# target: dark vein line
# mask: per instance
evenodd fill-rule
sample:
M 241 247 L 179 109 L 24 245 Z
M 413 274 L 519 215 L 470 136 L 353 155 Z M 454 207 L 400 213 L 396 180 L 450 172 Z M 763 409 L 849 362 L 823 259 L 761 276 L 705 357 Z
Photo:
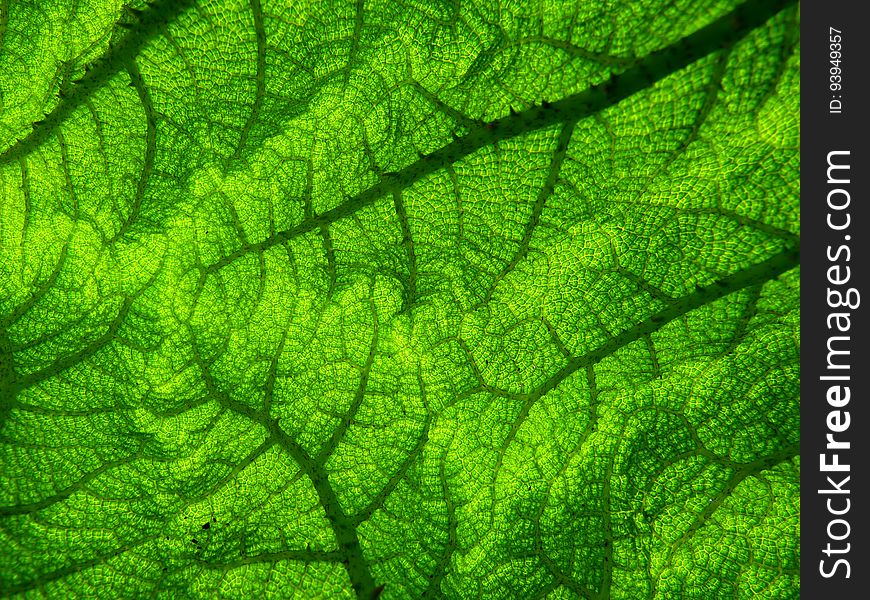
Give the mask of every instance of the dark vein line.
M 75 317 L 66 321 L 59 327 L 53 328 L 50 330 L 46 327 L 46 331 L 42 331 L 39 336 L 20 343 L 13 344 L 13 352 L 19 352 L 26 351 L 56 339 L 72 329 L 86 324 L 92 315 L 89 311 L 82 311 Z
M 795 51 L 800 40 L 800 30 L 799 21 L 800 13 L 796 11 L 792 15 L 787 29 L 784 35 L 786 43 L 781 45 L 776 64 L 776 72 L 770 84 L 764 94 L 759 98 L 757 106 L 763 106 L 771 96 L 777 94 L 777 88 L 787 68 L 789 56 Z
M 508 391 L 490 385 L 486 383 L 486 379 L 479 367 L 472 351 L 465 340 L 460 337 L 453 339 L 464 354 L 468 365 L 471 369 L 478 386 L 475 392 L 481 391 L 485 391 L 497 397 L 502 397 L 510 399 L 514 399 L 515 395 Z
M 138 541 L 120 546 L 114 550 L 88 560 L 66 566 L 47 573 L 40 574 L 31 580 L 11 585 L 3 589 L 3 593 L 11 595 L 22 593 L 43 586 L 48 583 L 61 579 L 69 575 L 77 573 L 107 562 L 112 558 L 141 546 L 152 540 L 157 536 L 149 536 Z
M 552 591 L 560 587 L 564 587 L 571 590 L 579 598 L 586 600 L 593 597 L 593 595 L 586 585 L 581 584 L 566 574 L 550 556 L 546 554 L 542 548 L 540 526 L 536 522 L 535 531 L 536 550 L 539 558 L 552 578 L 550 584 L 540 592 L 537 597 L 542 599 L 547 598 Z
M 266 418 L 270 417 L 272 408 L 272 404 L 274 397 L 274 388 L 277 378 L 278 363 L 284 348 L 290 328 L 289 323 L 284 326 L 280 341 L 275 351 L 268 370 L 264 387 L 264 396 L 262 409 L 262 413 Z
M 265 94 L 265 53 L 266 41 L 262 7 L 259 0 L 250 0 L 250 8 L 252 13 L 256 38 L 256 84 L 254 101 L 249 116 L 242 128 L 239 140 L 235 151 L 229 160 L 231 162 L 238 158 L 246 145 L 249 133 L 259 116 Z
M 130 85 L 135 88 L 144 112 L 146 123 L 145 147 L 143 164 L 132 204 L 128 215 L 114 236 L 107 243 L 111 246 L 126 234 L 138 217 L 140 213 L 146 187 L 153 170 L 156 150 L 156 112 L 152 103 L 149 91 L 145 84 L 134 58 L 127 65 L 127 71 L 130 76 Z
M 329 481 L 327 471 L 297 443 L 281 429 L 277 419 L 269 419 L 267 424 L 271 434 L 307 475 L 315 490 L 326 517 L 333 531 L 339 551 L 344 556 L 342 560 L 354 590 L 359 598 L 371 598 L 375 586 L 369 565 L 363 554 L 356 527 L 341 506 L 337 496 Z
M 329 286 L 327 296 L 330 299 L 335 290 L 337 282 L 337 269 L 335 251 L 328 223 L 321 223 L 318 228 L 323 250 L 327 263 L 326 271 L 329 278 Z M 310 156 L 307 163 L 306 179 L 307 177 L 306 186 L 303 195 L 303 211 L 305 220 L 317 217 L 313 207 L 313 163 Z M 276 234 L 272 234 L 273 239 Z
M 56 134 L 60 150 L 61 164 L 65 183 L 69 191 L 72 204 L 72 214 L 66 214 L 74 221 L 78 221 L 80 213 L 78 199 L 70 170 L 69 160 L 66 141 L 61 131 Z M 61 212 L 65 212 L 62 199 L 59 199 L 59 204 L 61 204 Z
M 554 124 L 574 122 L 578 119 L 596 113 L 649 86 L 717 49 L 737 41 L 793 0 L 751 0 L 731 13 L 669 47 L 648 56 L 626 71 L 582 93 L 480 126 L 462 137 L 396 173 L 385 174 L 377 184 L 321 215 L 309 215 L 295 228 L 277 233 L 263 242 L 250 244 L 210 266 L 206 271 L 213 272 L 245 253 L 264 250 L 316 228 L 322 228 L 369 205 L 385 194 L 399 192 L 429 174 L 444 168 L 485 146 Z M 313 458 L 280 428 L 278 420 L 234 400 L 214 388 L 215 396 L 221 405 L 264 426 L 272 439 L 293 457 L 312 482 L 340 548 L 334 557 L 343 558 L 353 587 L 359 597 L 372 597 L 375 589 L 374 581 L 361 548 L 355 525 L 342 509 L 321 461 Z M 740 271 L 673 303 L 647 320 L 614 337 L 599 348 L 579 357 L 569 359 L 567 364 L 530 395 L 528 402 L 533 402 L 549 392 L 579 368 L 591 366 L 621 347 L 653 332 L 687 312 L 747 286 L 766 281 L 797 265 L 799 251 L 788 249 L 763 262 Z M 160 26 L 156 23 L 147 36 L 141 32 L 150 30 L 143 24 L 96 62 L 82 81 L 33 132 L 0 155 L 0 163 L 22 158 L 46 140 L 51 132 L 126 62 L 130 61 Z M 41 577 L 33 586 L 97 564 L 104 559 L 98 558 Z M 353 404 L 361 403 L 374 352 L 372 348 Z M 176 3 L 164 2 L 154 5 L 175 17 L 190 1 Z M 112 339 L 131 301 L 125 300 L 120 315 L 102 338 Z M 354 417 L 349 410 L 342 422 L 348 421 L 336 440 L 336 445 Z M 66 367 L 54 368 L 62 359 L 40 373 L 50 371 L 43 379 Z M 93 343 L 79 354 L 88 353 L 74 363 L 97 351 Z M 118 552 L 125 551 L 148 540 L 143 540 L 133 545 L 121 547 Z M 377 322 L 375 318 L 375 340 L 377 336 Z
M 327 296 L 330 299 L 335 290 L 337 283 L 337 267 L 335 250 L 329 226 L 326 222 L 319 226 L 319 234 L 321 238 L 322 246 L 327 262 L 327 274 L 329 278 L 329 286 Z
M 32 131 L 12 145 L 0 154 L 0 166 L 24 157 L 44 143 L 55 129 L 60 125 L 81 105 L 138 55 L 144 46 L 165 27 L 193 4 L 195 0 L 153 0 L 145 10 L 136 13 L 138 17 L 134 23 L 121 25 L 130 29 L 129 33 L 116 43 L 112 43 L 104 54 L 88 66 L 85 74 L 70 91 L 63 93 L 60 100 L 53 110 L 45 116 L 43 120 L 34 123 Z
M 133 302 L 132 298 L 125 298 L 115 318 L 109 325 L 105 332 L 81 350 L 68 356 L 59 358 L 54 361 L 48 366 L 27 376 L 20 377 L 15 385 L 18 390 L 26 389 L 62 372 L 94 355 L 101 349 L 111 343 L 115 338 L 120 327 L 127 315 Z
M 730 47 L 784 8 L 794 4 L 798 0 L 749 0 L 713 22 L 667 47 L 651 53 L 626 70 L 587 90 L 555 102 L 542 104 L 471 129 L 467 134 L 396 172 L 383 174 L 377 183 L 329 210 L 305 219 L 293 228 L 278 232 L 258 243 L 243 246 L 207 267 L 204 274 L 216 272 L 242 256 L 252 252 L 263 252 L 276 245 L 304 234 L 325 224 L 329 224 L 344 218 L 373 203 L 378 199 L 397 190 L 405 189 L 425 177 L 462 159 L 484 147 L 556 124 L 574 121 L 596 114 L 649 87 L 661 80 L 714 52 Z
M 613 528 L 612 501 L 612 487 L 614 458 L 612 454 L 606 461 L 605 473 L 602 478 L 601 507 L 601 517 L 603 522 L 604 536 L 604 545 L 602 565 L 603 574 L 597 596 L 598 600 L 608 600 L 611 596 L 611 588 L 613 580 L 614 558 L 614 550 L 615 537 Z M 593 403 L 591 407 L 593 418 L 590 423 L 593 431 L 598 420 L 597 401 L 598 390 L 595 389 Z M 593 365 L 587 365 L 587 379 L 595 383 Z
M 94 132 L 97 142 L 95 152 L 101 159 L 102 165 L 105 169 L 104 172 L 108 173 L 109 167 L 109 161 L 106 152 L 106 138 L 103 123 L 99 113 L 93 103 L 92 99 L 88 97 L 83 102 L 94 124 Z M 58 129 L 57 136 L 62 140 L 62 134 Z
M 231 466 L 230 470 L 207 490 L 200 495 L 203 497 L 212 497 L 231 482 L 235 480 L 241 473 L 262 456 L 276 444 L 276 440 L 270 437 L 264 440 L 261 444 L 236 464 Z
M 563 163 L 567 153 L 568 147 L 577 121 L 571 120 L 564 124 L 559 135 L 555 150 L 553 154 L 545 183 L 538 195 L 530 216 L 525 226 L 522 238 L 514 255 L 509 262 L 496 277 L 486 293 L 480 305 L 485 305 L 489 303 L 499 282 L 504 280 L 528 254 L 532 236 L 540 221 L 542 213 L 547 201 L 554 192 L 556 183 Z
M 541 308 L 541 320 L 545 327 L 552 342 L 559 352 L 564 358 L 570 358 L 571 354 L 548 319 L 545 317 L 543 307 Z
M 617 335 L 587 353 L 572 358 L 538 388 L 528 395 L 513 394 L 514 399 L 523 399 L 523 404 L 500 448 L 493 475 L 493 488 L 502 466 L 505 455 L 536 402 L 559 385 L 579 369 L 594 365 L 626 345 L 642 339 L 689 312 L 747 287 L 764 283 L 799 265 L 800 253 L 798 248 L 788 248 L 768 259 L 753 265 L 717 281 L 709 286 L 699 288 L 692 294 L 674 300 L 670 305 L 641 322 Z
M 632 56 L 618 56 L 612 55 L 602 52 L 597 52 L 591 51 L 576 45 L 567 40 L 561 40 L 539 35 L 518 39 L 510 45 L 515 46 L 519 46 L 529 43 L 538 43 L 564 52 L 573 58 L 578 58 L 604 65 L 619 66 L 629 66 L 636 61 L 636 57 Z
M 418 370 L 417 379 L 422 401 L 427 410 L 422 430 L 415 444 L 396 471 L 389 479 L 387 483 L 369 502 L 361 511 L 350 518 L 356 524 L 367 521 L 377 509 L 383 506 L 385 501 L 406 475 L 412 464 L 421 455 L 428 440 L 429 432 L 432 420 L 432 416 L 428 409 L 424 383 Z
M 15 402 L 12 408 L 24 412 L 46 416 L 63 418 L 90 417 L 106 414 L 117 414 L 122 412 L 128 410 L 125 406 L 119 404 L 102 406 L 72 410 L 67 410 L 52 408 L 25 402 Z
M 676 151 L 670 154 L 663 168 L 667 168 L 670 164 L 696 140 L 702 127 L 706 122 L 715 105 L 722 87 L 722 83 L 731 52 L 730 48 L 719 53 L 716 58 L 711 77 L 707 85 L 704 101 L 692 124 L 687 137 L 681 142 Z
M 27 162 L 23 157 L 18 159 L 21 176 L 21 189 L 24 202 L 24 208 L 22 228 L 22 233 L 20 243 L 21 252 L 22 256 L 27 256 L 26 247 L 26 242 L 29 234 L 32 211 L 32 202 L 29 177 L 29 171 Z M 22 261 L 21 267 L 22 279 L 25 279 L 24 272 L 27 261 Z M 3 161 L 0 161 L 1 166 Z
M 452 555 L 458 548 L 458 521 L 456 515 L 457 506 L 451 497 L 445 471 L 445 466 L 447 450 L 445 450 L 439 460 L 439 467 L 438 476 L 442 494 L 445 500 L 447 515 L 447 542 L 431 576 L 427 587 L 420 596 L 424 598 L 435 598 L 441 594 L 441 584 L 446 574 Z
M 0 324 L 0 427 L 4 423 L 9 412 L 14 406 L 16 402 L 17 390 L 17 377 L 15 369 L 15 360 L 11 342 L 9 338 L 7 328 L 2 324 Z
M 450 181 L 450 196 L 455 199 L 456 203 L 457 218 L 456 223 L 457 227 L 456 231 L 457 247 L 459 246 L 466 236 L 465 233 L 465 211 L 462 198 L 462 191 L 459 182 L 458 176 L 452 165 L 446 165 L 445 170 Z
M 701 208 L 697 209 L 682 209 L 681 212 L 688 214 L 712 214 L 730 219 L 742 226 L 757 230 L 779 238 L 785 240 L 787 243 L 794 244 L 799 242 L 799 236 L 789 231 L 747 216 L 741 215 L 733 211 L 726 209 L 712 209 Z
M 764 283 L 799 265 L 800 253 L 798 247 L 787 248 L 764 261 L 750 266 L 721 279 L 710 285 L 696 289 L 693 293 L 674 300 L 670 305 L 638 324 L 613 337 L 598 347 L 582 355 L 573 358 L 561 369 L 552 376 L 530 395 L 530 400 L 536 400 L 545 395 L 578 369 L 594 364 L 611 355 L 619 349 L 660 329 L 672 321 L 689 312 L 747 287 Z
M 317 461 L 297 442 L 280 427 L 279 419 L 273 418 L 248 405 L 233 399 L 226 393 L 219 389 L 206 363 L 200 354 L 190 331 L 192 341 L 193 361 L 199 368 L 208 393 L 221 407 L 262 426 L 268 434 L 268 445 L 276 443 L 298 464 L 300 469 L 308 478 L 318 496 L 320 505 L 335 537 L 339 555 L 358 598 L 371 598 L 375 586 L 369 565 L 363 553 L 355 524 L 343 509 L 329 480 L 328 473 L 321 462 Z
M 544 534 L 541 527 L 541 520 L 548 506 L 547 499 L 552 491 L 552 480 L 548 486 L 545 498 L 539 502 L 534 514 L 530 519 L 533 525 L 533 550 L 530 554 L 539 558 L 542 564 L 552 577 L 552 582 L 546 587 L 554 589 L 563 586 L 573 591 L 579 598 L 590 599 L 593 595 L 590 589 L 585 585 L 575 580 L 570 574 L 573 570 L 573 564 L 569 564 L 565 570 L 549 555 L 547 550 L 544 546 Z M 603 503 L 607 508 L 602 509 L 603 517 L 606 521 L 609 505 L 609 488 L 608 481 L 605 476 L 603 494 Z M 537 594 L 541 598 L 545 598 L 550 592 Z M 609 528 L 609 523 L 605 523 L 605 536 Z M 608 560 L 605 555 L 605 571 Z M 563 462 L 563 466 L 567 467 L 567 462 Z M 560 475 L 565 471 L 561 468 Z M 605 580 L 608 576 L 605 572 Z
M 786 241 L 790 244 L 799 243 L 799 235 L 781 228 L 735 212 L 735 211 L 718 207 L 690 208 L 675 206 L 659 206 L 676 214 L 687 215 L 711 215 L 731 220 L 744 227 L 757 230 Z M 607 200 L 611 205 L 618 204 L 623 204 L 643 211 L 648 205 L 635 200 L 622 200 L 611 198 Z M 572 189 L 576 192 L 577 188 L 572 185 Z M 720 200 L 722 195 L 720 189 L 719 194 Z M 749 177 L 743 177 L 744 182 Z
M 5 382 L 6 388 L 4 392 L 8 397 L 8 402 L 0 402 L 0 422 L 4 418 L 19 391 L 35 385 L 68 369 L 88 359 L 114 340 L 132 305 L 135 297 L 125 297 L 121 303 L 118 314 L 108 326 L 107 331 L 79 351 L 65 357 L 59 357 L 46 367 L 23 377 L 19 377 L 13 371 L 10 375 L 11 379 Z M 38 299 L 32 297 L 9 316 L 8 321 L 0 321 L 0 334 L 5 334 L 7 325 L 22 316 Z M 60 265 L 66 258 L 67 248 L 72 232 L 71 230 L 50 281 L 57 277 L 61 269 Z M 47 292 L 50 286 L 47 284 L 34 291 L 34 297 Z M 15 348 L 9 339 L 5 338 L 10 355 L 9 364 L 13 364 L 11 353 Z M 157 269 L 144 287 L 151 286 L 161 269 Z M 56 331 L 43 338 L 50 339 L 60 334 Z M 31 346 L 38 342 L 34 341 L 24 346 Z M 84 315 L 75 321 L 83 319 Z
M 364 22 L 364 4 L 365 0 L 356 0 L 354 18 L 354 28 L 352 34 L 350 51 L 348 57 L 347 64 L 344 69 L 342 86 L 347 87 L 349 80 L 351 71 L 357 55 L 359 47 L 359 43 Z
M 661 367 L 658 358 L 654 342 L 650 334 L 645 334 L 642 336 L 651 362 L 652 370 L 652 379 L 657 379 L 661 378 Z
M 411 307 L 415 305 L 417 300 L 416 279 L 417 281 L 417 264 L 414 244 L 409 225 L 408 217 L 402 196 L 402 190 L 397 190 L 393 192 L 394 208 L 398 218 L 402 232 L 402 239 L 401 244 L 404 248 L 408 265 L 408 275 L 405 292 L 406 292 L 401 312 L 409 311 Z
M 5 35 L 7 30 L 8 24 L 8 12 L 9 4 L 8 0 L 0 0 L 0 47 L 2 47 L 5 39 Z
M 39 284 L 28 299 L 17 307 L 7 316 L 0 320 L 0 327 L 7 327 L 18 320 L 52 289 L 66 260 L 69 250 L 69 244 L 73 232 L 72 228 L 64 243 L 57 261 L 53 270 L 49 277 L 41 284 Z
M 360 375 L 360 379 L 353 399 L 350 406 L 343 416 L 330 437 L 324 444 L 314 459 L 315 463 L 320 466 L 324 466 L 354 421 L 355 417 L 363 402 L 376 352 L 379 332 L 378 320 L 373 299 L 370 295 L 369 302 L 373 318 L 373 331 L 368 354 Z
M 756 313 L 758 303 L 761 297 L 762 287 L 760 284 L 749 289 L 749 297 L 743 312 L 730 342 L 722 354 L 727 355 L 734 351 L 742 342 L 747 332 L 749 324 Z
M 611 597 L 610 590 L 612 584 L 614 563 L 614 544 L 616 540 L 614 536 L 611 509 L 611 482 L 614 456 L 611 456 L 607 462 L 606 472 L 603 480 L 601 517 L 604 525 L 603 574 L 602 581 L 597 595 L 600 600 L 605 600 Z M 589 415 L 589 421 L 583 433 L 582 438 L 572 455 L 580 451 L 591 433 L 595 431 L 600 417 L 598 410 L 600 402 L 599 397 L 600 393 L 593 364 L 585 366 L 587 385 L 590 394 Z M 564 469 L 560 469 L 560 477 L 568 465 L 567 461 Z
M 425 99 L 434 105 L 437 111 L 452 118 L 458 126 L 463 126 L 468 128 L 479 127 L 484 124 L 479 120 L 469 117 L 442 100 L 435 94 L 431 92 L 418 82 L 414 81 L 410 81 L 408 85 Z
M 200 560 L 196 561 L 208 570 L 230 570 L 252 564 L 274 563 L 285 560 L 301 561 L 306 563 L 319 562 L 328 562 L 339 563 L 343 558 L 341 552 L 331 551 L 309 550 L 284 550 L 286 551 L 267 552 L 242 558 L 231 562 L 222 563 L 210 562 Z
M 612 271 L 627 279 L 639 289 L 646 293 L 654 299 L 666 303 L 675 300 L 660 289 L 637 275 L 631 271 L 620 266 L 616 266 Z
M 800 454 L 799 444 L 792 444 L 766 457 L 740 465 L 724 486 L 696 516 L 692 523 L 684 533 L 670 546 L 668 554 L 664 562 L 665 568 L 671 565 L 674 556 L 686 542 L 690 540 L 707 522 L 723 503 L 730 496 L 737 486 L 750 476 L 757 476 L 763 471 L 771 469 L 780 464 L 791 460 Z
M 716 103 L 731 52 L 730 48 L 718 53 L 713 67 L 712 73 L 705 89 L 704 102 L 695 116 L 686 136 L 673 151 L 669 152 L 664 162 L 656 168 L 653 174 L 649 176 L 641 189 L 634 194 L 638 197 L 643 197 L 658 174 L 666 171 L 687 149 L 698 137 L 701 129 L 706 122 Z
M 124 458 L 107 462 L 92 471 L 85 474 L 73 484 L 57 493 L 35 502 L 12 506 L 0 506 L 0 517 L 5 517 L 13 515 L 17 515 L 28 514 L 42 510 L 67 499 L 74 493 L 85 488 L 88 483 L 102 474 L 111 469 L 128 464 L 137 458 L 136 454 Z

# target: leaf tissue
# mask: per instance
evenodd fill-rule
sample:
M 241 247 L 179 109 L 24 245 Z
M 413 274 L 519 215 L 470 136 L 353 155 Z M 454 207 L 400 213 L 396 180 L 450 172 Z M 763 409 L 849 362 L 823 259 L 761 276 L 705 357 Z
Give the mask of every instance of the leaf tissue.
M 710 599 L 799 597 L 799 8 L 790 0 L 576 1 L 340 0 L 135 0 L 0 1 L 0 596 L 11 598 L 385 598 Z

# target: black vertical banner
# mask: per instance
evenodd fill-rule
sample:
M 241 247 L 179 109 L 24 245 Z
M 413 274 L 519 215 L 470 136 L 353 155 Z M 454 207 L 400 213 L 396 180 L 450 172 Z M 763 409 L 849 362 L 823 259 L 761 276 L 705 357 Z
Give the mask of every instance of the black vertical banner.
M 868 456 L 870 435 L 867 406 L 870 375 L 868 320 L 870 293 L 866 283 L 870 266 L 866 237 L 870 236 L 870 212 L 867 208 L 870 159 L 866 113 L 870 108 L 867 80 L 870 69 L 870 23 L 866 18 L 866 4 L 858 2 L 812 0 L 801 4 L 801 266 L 801 379 L 801 456 L 801 582 L 803 598 L 834 598 L 838 600 L 866 598 L 870 587 L 870 533 L 866 525 L 866 513 L 870 508 Z

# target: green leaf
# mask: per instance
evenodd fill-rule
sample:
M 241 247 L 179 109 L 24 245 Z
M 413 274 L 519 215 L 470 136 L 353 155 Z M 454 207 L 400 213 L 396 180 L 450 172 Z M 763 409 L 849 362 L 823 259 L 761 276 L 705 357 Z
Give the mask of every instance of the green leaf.
M 25 598 L 793 598 L 799 591 L 799 11 L 791 0 L 617 3 L 311 2 L 291 6 L 270 0 L 135 3 L 2 2 L 0 13 L 0 596 Z

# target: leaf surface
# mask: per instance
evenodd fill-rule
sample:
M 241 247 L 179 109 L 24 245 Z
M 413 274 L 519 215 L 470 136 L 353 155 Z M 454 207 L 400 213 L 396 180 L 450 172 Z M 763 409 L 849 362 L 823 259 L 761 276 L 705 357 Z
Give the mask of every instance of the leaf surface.
M 791 598 L 799 591 L 799 13 L 795 2 L 561 3 L 356 2 L 188 1 L 133 4 L 97 0 L 2 4 L 0 24 L 0 595 L 25 598 Z

